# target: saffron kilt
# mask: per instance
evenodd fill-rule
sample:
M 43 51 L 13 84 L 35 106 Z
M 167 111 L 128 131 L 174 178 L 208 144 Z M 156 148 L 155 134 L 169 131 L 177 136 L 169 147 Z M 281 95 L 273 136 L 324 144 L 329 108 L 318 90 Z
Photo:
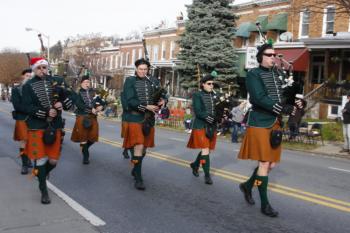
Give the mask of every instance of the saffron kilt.
M 28 134 L 27 131 L 28 131 L 26 122 L 23 120 L 16 120 L 14 131 L 13 138 L 16 141 L 26 141 L 27 139 Z
M 270 142 L 270 135 L 272 130 L 281 130 L 280 124 L 277 121 L 271 128 L 267 128 L 247 127 L 246 133 L 243 140 L 238 157 L 239 159 L 248 160 L 248 159 L 252 160 L 268 162 L 279 162 L 281 155 L 281 145 L 276 148 L 272 148 Z
M 124 134 L 123 148 L 131 148 L 135 146 L 135 145 L 139 145 L 141 144 L 145 146 L 143 147 L 150 148 L 155 146 L 154 141 L 155 130 L 154 127 L 151 128 L 150 133 L 147 137 L 144 136 L 142 130 L 142 123 L 127 122 L 127 129 L 124 133 Z
M 77 115 L 75 123 L 71 137 L 72 142 L 85 142 L 89 141 L 92 142 L 96 142 L 98 141 L 99 133 L 98 135 L 99 128 L 97 118 L 97 116 L 93 114 L 89 114 L 88 116 Z M 91 128 L 87 129 L 83 127 L 83 121 L 84 117 L 89 117 L 92 123 L 92 124 Z
M 128 122 L 124 121 L 121 121 L 121 138 L 124 138 L 126 133 L 127 133 L 128 127 Z
M 55 142 L 51 145 L 45 145 L 43 141 L 43 138 L 44 130 L 28 130 L 28 138 L 26 148 L 27 154 L 30 159 L 39 159 L 43 158 L 47 156 L 50 159 L 58 160 L 60 158 L 60 154 L 61 140 L 62 130 L 57 128 L 56 133 L 56 137 Z
M 214 135 L 212 139 L 207 138 L 205 133 L 205 129 L 192 129 L 192 131 L 188 142 L 187 147 L 193 149 L 201 149 L 210 148 L 208 149 L 213 150 L 215 149 L 217 134 L 216 136 L 216 131 L 214 131 Z

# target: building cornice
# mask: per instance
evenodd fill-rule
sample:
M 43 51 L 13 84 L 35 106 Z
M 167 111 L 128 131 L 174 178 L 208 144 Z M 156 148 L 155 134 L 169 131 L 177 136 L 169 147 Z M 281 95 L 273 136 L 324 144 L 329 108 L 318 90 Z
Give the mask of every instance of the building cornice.
M 255 6 L 267 6 L 274 5 L 282 3 L 290 3 L 290 0 L 254 0 L 246 2 L 237 4 L 233 3 L 232 6 L 236 9 L 240 10 L 247 9 L 251 8 Z

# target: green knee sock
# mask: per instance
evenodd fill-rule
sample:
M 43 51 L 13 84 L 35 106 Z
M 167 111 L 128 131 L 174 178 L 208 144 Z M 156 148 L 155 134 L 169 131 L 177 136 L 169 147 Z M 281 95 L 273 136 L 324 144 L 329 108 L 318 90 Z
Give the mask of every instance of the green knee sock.
M 40 166 L 36 166 L 36 168 L 38 171 L 37 175 L 39 183 L 39 188 L 42 194 L 43 193 L 47 193 L 46 177 L 47 175 L 46 169 L 46 165 L 42 165 Z
M 46 167 L 46 173 L 49 174 L 56 166 L 56 164 L 52 165 L 54 164 L 51 164 L 48 160 L 45 165 Z
M 258 168 L 259 167 L 256 167 L 253 172 L 250 178 L 244 183 L 246 188 L 249 190 L 252 190 L 253 187 L 256 179 Z
M 94 144 L 94 142 L 89 141 L 85 144 L 87 144 L 87 148 L 88 148 Z
M 89 158 L 89 150 L 88 152 L 89 147 L 87 143 L 83 144 L 81 144 L 82 152 L 84 160 L 88 160 Z
M 134 166 L 133 170 L 135 175 L 135 179 L 137 179 L 142 180 L 142 172 L 141 174 L 142 166 L 142 158 L 143 160 L 142 156 L 138 157 L 139 156 L 133 156 L 132 161 L 132 162 L 134 165 Z
M 261 208 L 263 208 L 269 203 L 267 195 L 268 180 L 268 176 L 258 176 L 257 174 L 256 179 L 260 196 L 261 204 Z
M 209 154 L 207 155 L 201 155 L 200 158 L 200 162 L 202 166 L 203 170 L 205 174 L 205 176 L 209 176 L 210 174 L 210 159 Z
M 199 152 L 194 162 L 192 163 L 197 167 L 201 166 L 200 165 L 201 152 Z

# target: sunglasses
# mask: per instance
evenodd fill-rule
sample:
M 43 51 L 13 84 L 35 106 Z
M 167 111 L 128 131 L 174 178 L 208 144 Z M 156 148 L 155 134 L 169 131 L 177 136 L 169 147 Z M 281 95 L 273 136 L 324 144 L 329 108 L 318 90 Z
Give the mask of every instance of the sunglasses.
M 37 69 L 42 70 L 40 69 L 45 69 L 43 70 L 47 69 L 47 66 L 38 66 Z
M 212 82 L 208 83 L 206 83 L 206 85 L 210 85 L 211 86 L 215 84 Z
M 268 57 L 273 57 L 271 56 L 276 57 L 276 54 L 274 53 L 264 53 L 262 54 Z

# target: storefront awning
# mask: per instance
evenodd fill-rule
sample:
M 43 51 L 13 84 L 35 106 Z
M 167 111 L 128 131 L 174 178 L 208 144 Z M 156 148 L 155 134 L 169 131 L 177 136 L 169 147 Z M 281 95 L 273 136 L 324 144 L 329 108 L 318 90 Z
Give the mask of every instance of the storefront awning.
M 245 63 L 246 57 L 246 53 L 238 53 L 238 73 L 239 77 L 246 77 L 247 73 L 245 69 Z
M 252 32 L 257 32 L 258 30 L 256 24 L 257 23 L 259 22 L 260 24 L 260 26 L 262 30 L 262 32 L 266 32 L 267 31 L 266 27 L 268 23 L 268 16 L 259 16 L 255 22 L 256 23 L 251 23 L 251 24 L 248 30 L 251 32 L 254 31 Z
M 266 29 L 269 30 L 287 31 L 288 13 L 282 13 L 275 15 L 269 23 L 267 24 Z
M 250 33 L 249 29 L 253 23 L 251 22 L 244 22 L 240 24 L 237 31 L 236 30 L 235 36 L 240 37 L 248 38 L 250 37 Z
M 295 49 L 275 49 L 276 54 L 282 54 L 285 61 L 286 60 L 288 62 L 292 62 L 294 70 L 294 71 L 298 71 L 305 72 L 308 70 L 309 66 L 309 52 L 307 48 L 299 48 Z M 277 56 L 276 58 L 276 62 L 279 66 L 280 64 L 280 62 Z

